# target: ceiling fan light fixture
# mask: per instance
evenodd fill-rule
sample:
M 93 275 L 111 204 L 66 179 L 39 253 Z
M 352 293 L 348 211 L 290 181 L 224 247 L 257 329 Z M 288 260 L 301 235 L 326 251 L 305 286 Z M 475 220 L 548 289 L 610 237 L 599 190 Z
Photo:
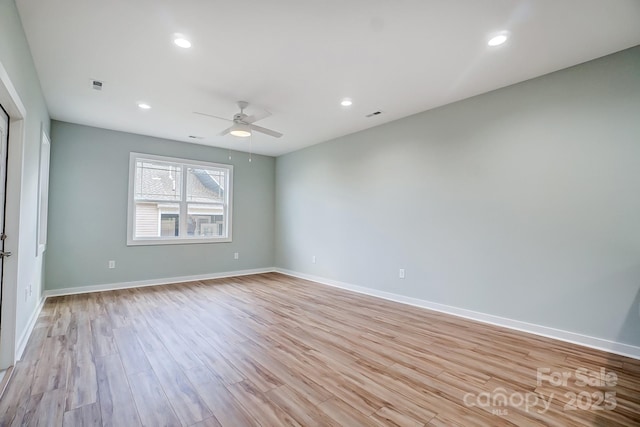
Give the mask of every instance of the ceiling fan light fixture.
M 235 124 L 230 132 L 231 135 L 238 137 L 242 137 L 242 138 L 251 136 L 251 131 L 250 127 L 244 124 L 240 123 L 239 124 Z

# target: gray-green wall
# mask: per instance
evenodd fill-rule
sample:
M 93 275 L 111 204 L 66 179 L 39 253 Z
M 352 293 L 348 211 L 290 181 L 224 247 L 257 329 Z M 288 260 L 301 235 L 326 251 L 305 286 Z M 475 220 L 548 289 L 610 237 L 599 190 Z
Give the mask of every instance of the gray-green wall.
M 27 328 L 29 320 L 42 298 L 42 256 L 36 256 L 36 228 L 38 199 L 37 195 L 41 136 L 42 129 L 48 133 L 50 123 L 47 109 L 31 54 L 14 1 L 10 0 L 0 0 L 0 61 L 26 110 L 22 156 L 22 164 L 9 164 L 10 178 L 17 175 L 21 176 L 20 203 L 20 227 L 19 231 L 20 241 L 16 242 L 17 230 L 7 230 L 8 238 L 6 244 L 10 251 L 19 246 L 18 257 L 8 258 L 4 263 L 18 262 L 17 284 L 5 284 L 5 286 L 17 286 L 17 295 L 16 338 L 20 339 Z M 34 293 L 25 297 L 25 291 L 31 285 Z M 10 146 L 9 151 L 19 149 Z
M 282 268 L 379 290 L 633 345 L 640 344 L 640 46 L 610 56 L 279 157 L 276 164 L 276 265 Z M 398 279 L 398 269 L 406 268 L 406 280 Z
M 52 121 L 52 139 L 48 244 L 46 260 L 46 288 L 51 290 L 93 285 L 209 274 L 269 267 L 274 265 L 274 178 L 275 158 L 255 155 L 249 163 L 247 153 L 232 152 L 232 161 L 227 150 L 101 129 L 56 121 Z M 129 156 L 131 151 L 234 165 L 233 242 L 227 243 L 182 245 L 126 246 L 126 238 Z M 116 269 L 108 269 L 108 260 L 116 260 Z M 239 260 L 233 259 L 234 252 L 240 252 Z
M 126 247 L 128 154 L 133 151 L 227 163 L 228 151 L 54 121 L 52 125 L 52 167 L 46 276 L 47 290 L 271 267 L 278 267 L 347 283 L 636 346 L 640 344 L 640 121 L 640 46 L 601 59 L 298 151 L 278 158 L 255 156 L 250 164 L 245 153 L 234 153 L 234 242 L 229 244 Z M 117 269 L 107 269 L 109 259 L 117 260 Z M 406 269 L 406 279 L 398 279 L 398 268 Z M 233 252 L 240 252 L 240 260 L 233 261 Z

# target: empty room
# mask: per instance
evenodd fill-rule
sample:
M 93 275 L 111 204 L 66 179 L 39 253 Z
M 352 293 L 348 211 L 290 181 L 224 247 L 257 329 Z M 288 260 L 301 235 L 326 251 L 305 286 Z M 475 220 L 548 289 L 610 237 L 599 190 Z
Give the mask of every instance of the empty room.
M 0 285 L 0 426 L 195 426 L 640 426 L 640 2 L 636 0 L 519 0 L 167 1 L 0 0 Z

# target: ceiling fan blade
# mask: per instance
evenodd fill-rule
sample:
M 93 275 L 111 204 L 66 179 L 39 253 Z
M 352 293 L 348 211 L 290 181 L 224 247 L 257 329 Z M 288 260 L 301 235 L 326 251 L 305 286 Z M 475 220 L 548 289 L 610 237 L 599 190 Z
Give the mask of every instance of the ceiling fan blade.
M 265 110 L 263 112 L 246 117 L 242 120 L 246 123 L 250 124 L 268 117 L 271 116 L 271 113 Z
M 263 133 L 276 138 L 279 138 L 283 136 L 283 134 L 279 132 L 262 127 L 251 124 L 247 125 L 253 130 Z
M 213 115 L 200 112 L 192 112 L 195 114 L 201 115 L 218 119 L 228 121 L 233 121 L 233 120 L 226 118 L 225 118 L 218 116 Z
M 223 136 L 228 134 L 233 128 L 233 126 L 232 126 L 228 128 L 219 133 L 218 136 Z

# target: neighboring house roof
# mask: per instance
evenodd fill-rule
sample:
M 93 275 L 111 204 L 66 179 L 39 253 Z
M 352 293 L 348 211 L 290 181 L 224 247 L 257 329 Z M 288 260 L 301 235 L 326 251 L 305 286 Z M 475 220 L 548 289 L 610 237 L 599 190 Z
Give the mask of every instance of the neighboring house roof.
M 223 188 L 217 180 L 209 174 L 207 170 L 201 169 L 193 169 L 192 171 L 195 176 L 205 187 L 216 195 L 220 194 L 221 196 L 223 193 Z
M 137 199 L 150 199 L 172 201 L 176 201 L 180 200 L 179 195 L 182 187 L 180 180 L 181 175 L 176 175 L 175 169 L 168 166 L 148 163 L 144 162 L 137 175 L 139 178 L 136 183 L 135 194 Z M 224 188 L 223 175 L 219 174 L 215 170 L 211 171 L 204 169 L 193 169 L 189 168 L 187 174 L 188 201 L 195 202 L 210 202 L 223 201 L 224 197 Z

